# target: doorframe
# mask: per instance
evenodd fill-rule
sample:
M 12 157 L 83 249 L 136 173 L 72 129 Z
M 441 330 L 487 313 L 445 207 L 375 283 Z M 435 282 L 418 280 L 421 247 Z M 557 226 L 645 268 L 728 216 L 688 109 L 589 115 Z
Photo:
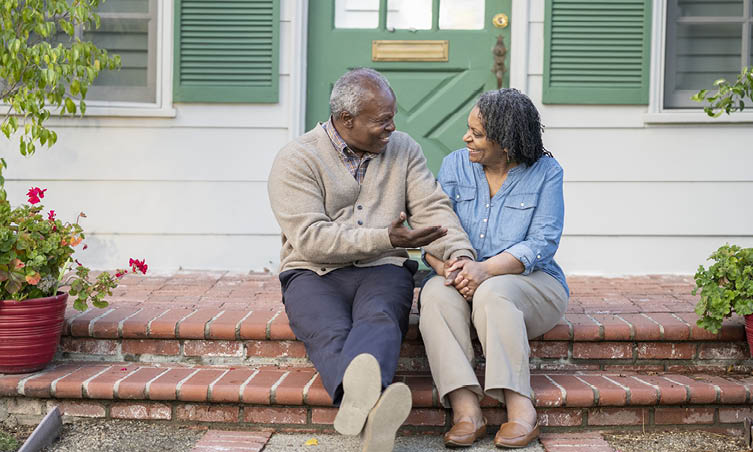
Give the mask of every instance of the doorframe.
M 295 0 L 292 22 L 292 52 L 290 76 L 290 114 L 289 135 L 291 140 L 305 133 L 307 82 L 307 60 L 308 50 L 307 41 L 309 0 Z M 529 31 L 530 5 L 529 0 L 511 0 L 511 38 L 512 44 L 508 49 L 510 57 L 509 86 L 528 94 L 528 66 L 530 49 L 528 45 L 529 41 Z M 290 2 L 282 1 L 283 11 Z

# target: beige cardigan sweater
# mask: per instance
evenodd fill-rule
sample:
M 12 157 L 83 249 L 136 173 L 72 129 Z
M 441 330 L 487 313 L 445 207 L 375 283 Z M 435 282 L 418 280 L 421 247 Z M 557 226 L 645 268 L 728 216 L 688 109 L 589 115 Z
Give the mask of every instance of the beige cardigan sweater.
M 428 253 L 447 259 L 462 256 L 475 257 L 475 252 L 452 209 L 449 200 L 426 165 L 426 160 L 419 145 L 407 134 L 394 132 L 386 149 L 370 161 L 363 183 L 359 184 L 345 167 L 326 132 L 319 125 L 280 150 L 273 164 L 268 183 L 268 190 L 272 208 L 282 231 L 282 243 L 280 272 L 291 269 L 308 269 L 322 275 L 339 268 L 352 265 L 365 267 L 386 264 L 402 265 L 408 257 L 407 250 L 392 248 L 387 229 L 403 210 L 408 216 L 408 222 L 414 229 L 438 224 L 448 229 L 447 235 L 425 247 Z

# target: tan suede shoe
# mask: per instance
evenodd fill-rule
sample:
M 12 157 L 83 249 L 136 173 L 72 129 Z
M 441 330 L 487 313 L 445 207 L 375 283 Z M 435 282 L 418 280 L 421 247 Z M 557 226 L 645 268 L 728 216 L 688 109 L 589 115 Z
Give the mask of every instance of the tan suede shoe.
M 451 448 L 464 447 L 469 447 L 477 440 L 481 438 L 485 435 L 487 427 L 487 422 L 486 418 L 483 418 L 483 423 L 478 429 L 474 429 L 474 426 L 472 422 L 461 422 L 455 423 L 449 431 L 445 433 L 444 438 L 445 447 Z
M 523 422 L 515 421 L 511 421 L 506 423 L 502 424 L 494 439 L 495 446 L 507 448 L 521 448 L 525 447 L 540 435 L 540 430 L 538 422 L 533 426 Z

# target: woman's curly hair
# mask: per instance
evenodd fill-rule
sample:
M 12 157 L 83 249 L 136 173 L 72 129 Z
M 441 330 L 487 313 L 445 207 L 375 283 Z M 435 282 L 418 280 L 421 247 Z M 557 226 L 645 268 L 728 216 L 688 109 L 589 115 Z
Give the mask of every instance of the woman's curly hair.
M 503 149 L 507 149 L 510 160 L 530 166 L 536 162 L 543 154 L 552 158 L 552 154 L 543 147 L 542 136 L 543 126 L 541 125 L 539 113 L 530 99 L 524 94 L 513 88 L 505 88 L 498 90 L 488 91 L 481 96 L 476 105 L 479 109 L 480 117 L 488 139 L 500 145 Z

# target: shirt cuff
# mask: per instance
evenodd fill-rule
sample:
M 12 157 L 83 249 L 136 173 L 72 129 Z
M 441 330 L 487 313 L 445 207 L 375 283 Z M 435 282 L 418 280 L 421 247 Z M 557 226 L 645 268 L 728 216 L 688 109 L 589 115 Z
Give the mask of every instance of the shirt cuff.
M 513 256 L 521 262 L 524 266 L 524 270 L 521 275 L 529 275 L 533 271 L 534 267 L 535 259 L 534 252 L 527 246 L 522 243 L 517 243 L 511 247 L 505 250 L 505 251 Z
M 450 258 L 451 259 L 456 259 L 462 257 L 467 257 L 471 260 L 475 260 L 475 257 L 473 252 L 469 250 L 465 249 L 460 249 L 462 250 L 457 250 L 451 253 Z

